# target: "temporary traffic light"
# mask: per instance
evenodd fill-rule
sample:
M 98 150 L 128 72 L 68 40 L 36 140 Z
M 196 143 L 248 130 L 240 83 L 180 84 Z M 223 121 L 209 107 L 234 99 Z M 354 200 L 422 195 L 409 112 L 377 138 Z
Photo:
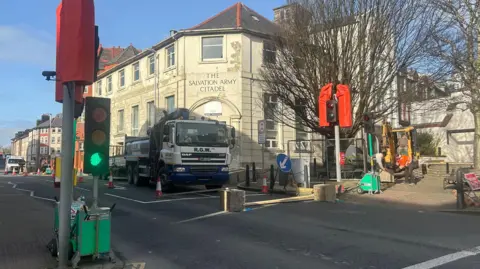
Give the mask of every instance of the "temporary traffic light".
M 84 171 L 93 175 L 105 175 L 109 173 L 109 159 L 110 125 L 110 99 L 106 98 L 92 97 L 85 97 L 85 131 L 84 154 Z
M 373 116 L 372 113 L 364 113 L 363 118 L 363 122 L 365 133 L 369 133 L 371 134 L 375 133 L 375 129 Z
M 328 100 L 326 103 L 326 109 L 327 121 L 330 123 L 336 123 L 338 119 L 337 114 L 337 101 L 335 100 Z

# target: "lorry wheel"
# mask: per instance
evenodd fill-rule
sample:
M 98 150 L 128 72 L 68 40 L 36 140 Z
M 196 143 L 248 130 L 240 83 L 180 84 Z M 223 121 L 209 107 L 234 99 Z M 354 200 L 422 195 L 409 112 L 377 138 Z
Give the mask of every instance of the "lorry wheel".
M 205 185 L 206 189 L 210 190 L 213 189 L 218 189 L 222 188 L 223 185 Z
M 134 182 L 133 169 L 131 165 L 127 167 L 129 168 L 128 169 L 127 173 L 128 177 L 128 182 L 129 184 L 133 184 Z
M 136 165 L 133 170 L 133 183 L 137 186 L 141 186 L 142 181 L 141 180 L 139 174 L 139 170 L 138 165 Z

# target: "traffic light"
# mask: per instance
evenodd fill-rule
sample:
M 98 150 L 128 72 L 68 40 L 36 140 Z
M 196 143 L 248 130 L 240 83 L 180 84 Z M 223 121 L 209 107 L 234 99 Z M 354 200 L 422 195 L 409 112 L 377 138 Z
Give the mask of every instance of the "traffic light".
M 363 118 L 363 124 L 365 132 L 365 133 L 369 134 L 368 133 L 372 134 L 375 133 L 375 128 L 374 121 L 372 113 L 364 113 Z
M 336 123 L 338 119 L 337 114 L 337 101 L 335 100 L 328 100 L 326 103 L 326 108 L 327 122 L 332 123 Z
M 95 176 L 106 175 L 109 173 L 109 159 L 110 125 L 110 99 L 106 98 L 92 97 L 85 97 L 85 131 L 84 154 L 84 170 L 86 173 L 90 173 Z

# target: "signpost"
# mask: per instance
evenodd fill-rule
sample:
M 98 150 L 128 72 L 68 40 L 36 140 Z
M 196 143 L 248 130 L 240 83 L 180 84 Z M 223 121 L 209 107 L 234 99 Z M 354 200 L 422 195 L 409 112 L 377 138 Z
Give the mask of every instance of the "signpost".
M 277 164 L 282 172 L 286 173 L 290 172 L 292 168 L 292 164 L 291 160 L 288 155 L 284 154 L 278 154 L 276 160 Z
M 266 139 L 266 121 L 264 120 L 259 120 L 258 123 L 258 143 L 262 145 L 262 173 L 264 169 L 264 150 Z M 254 175 L 256 171 L 253 171 Z

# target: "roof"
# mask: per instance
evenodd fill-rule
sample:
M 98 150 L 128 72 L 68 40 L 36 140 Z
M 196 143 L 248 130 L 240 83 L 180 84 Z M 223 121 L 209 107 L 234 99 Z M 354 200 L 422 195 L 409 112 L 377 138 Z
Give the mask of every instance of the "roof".
M 204 30 L 211 29 L 234 28 L 238 28 L 268 34 L 272 34 L 278 32 L 280 28 L 274 23 L 248 7 L 242 3 L 239 2 L 222 11 L 216 15 L 193 27 L 187 30 Z
M 62 119 L 61 115 L 57 115 L 56 117 L 52 118 L 51 127 L 62 127 Z M 50 123 L 48 120 L 38 125 L 37 128 L 48 128 L 50 127 Z
M 120 63 L 140 53 L 141 51 L 137 49 L 131 44 L 130 45 L 109 61 L 104 65 L 109 65 L 117 63 Z
M 179 38 L 186 35 L 199 35 L 207 33 L 220 33 L 241 32 L 243 31 L 262 36 L 268 37 L 278 32 L 281 28 L 273 22 L 243 4 L 239 2 L 233 5 L 214 16 L 191 28 L 178 31 L 156 44 L 152 46 L 152 50 L 157 50 L 170 44 Z M 124 56 L 119 56 L 115 63 L 106 63 L 114 65 L 98 75 L 97 80 L 109 75 L 109 74 L 126 66 L 148 55 L 154 53 L 149 48 L 143 51 L 136 49 L 132 46 L 129 56 L 126 51 Z
M 99 70 L 103 70 L 107 64 L 115 58 L 119 56 L 125 50 L 124 48 L 116 47 L 106 48 L 102 47 L 101 46 L 100 51 Z

